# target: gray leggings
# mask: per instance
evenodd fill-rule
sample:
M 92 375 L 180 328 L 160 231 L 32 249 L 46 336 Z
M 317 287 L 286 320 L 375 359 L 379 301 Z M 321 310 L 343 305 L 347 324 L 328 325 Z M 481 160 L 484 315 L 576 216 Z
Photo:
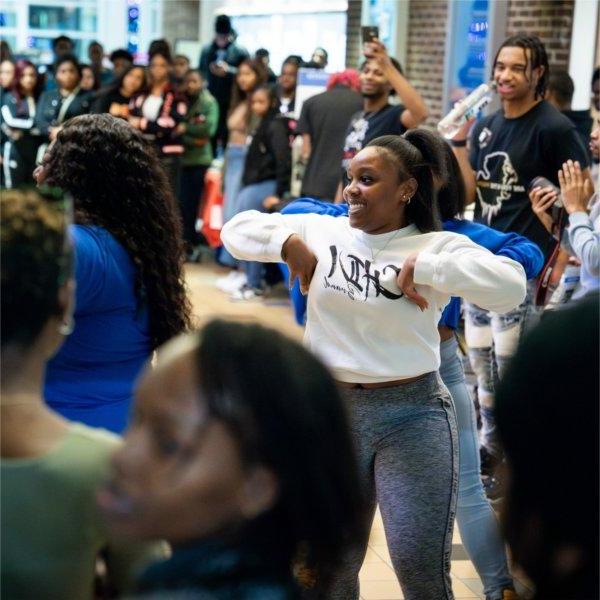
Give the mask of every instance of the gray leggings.
M 371 389 L 355 388 L 342 390 L 349 411 L 352 433 L 355 440 L 361 477 L 368 502 L 368 520 L 372 523 L 376 504 L 379 503 L 392 563 L 406 600 L 440 600 L 453 598 L 450 575 L 450 559 L 456 500 L 458 461 L 458 444 L 456 418 L 452 399 L 437 373 L 430 373 L 418 381 L 390 388 Z M 358 574 L 365 556 L 368 539 L 364 539 L 360 546 L 350 550 L 342 568 L 334 575 L 332 585 L 318 595 L 329 600 L 351 600 L 359 598 Z

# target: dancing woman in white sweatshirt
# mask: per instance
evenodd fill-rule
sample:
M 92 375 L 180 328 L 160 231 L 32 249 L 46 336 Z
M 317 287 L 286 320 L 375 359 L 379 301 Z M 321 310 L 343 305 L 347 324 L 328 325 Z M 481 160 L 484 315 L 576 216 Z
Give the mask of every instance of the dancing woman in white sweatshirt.
M 425 130 L 412 130 L 401 136 L 383 136 L 372 141 L 351 161 L 344 196 L 349 205 L 349 218 L 308 214 L 286 215 L 250 211 L 236 215 L 222 230 L 223 245 L 238 259 L 271 262 L 284 261 L 309 294 L 305 343 L 329 365 L 344 392 L 354 435 L 368 509 L 367 520 L 372 520 L 377 502 L 380 506 L 391 559 L 406 600 L 437 600 L 453 597 L 449 573 L 453 521 L 455 512 L 458 453 L 456 425 L 453 403 L 437 372 L 440 363 L 438 325 L 441 312 L 452 296 L 458 296 L 496 312 L 505 312 L 517 306 L 525 297 L 525 275 L 522 266 L 509 258 L 494 255 L 461 235 L 442 231 L 434 196 L 433 177 L 445 178 L 441 140 Z M 359 592 L 358 574 L 367 547 L 367 538 L 359 547 L 349 549 L 347 559 L 322 595 L 329 600 L 357 600 Z

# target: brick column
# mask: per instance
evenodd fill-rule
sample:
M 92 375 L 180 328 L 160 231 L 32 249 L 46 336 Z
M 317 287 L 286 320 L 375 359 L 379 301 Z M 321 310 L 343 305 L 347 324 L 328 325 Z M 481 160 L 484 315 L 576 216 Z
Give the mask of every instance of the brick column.
M 549 63 L 552 68 L 568 71 L 569 63 L 569 50 L 573 20 L 574 0 L 510 0 L 507 24 L 507 37 L 520 33 L 525 33 L 538 36 L 545 45 L 548 55 Z M 590 39 L 590 52 L 593 43 Z
M 409 81 L 414 85 L 424 98 L 428 106 L 430 115 L 425 124 L 426 127 L 434 127 L 441 118 L 443 87 L 444 61 L 448 12 L 448 2 L 438 0 L 411 0 L 409 12 L 407 63 L 404 67 Z
M 349 68 L 357 68 L 361 61 L 362 43 L 360 37 L 362 6 L 362 0 L 348 0 L 346 34 L 346 66 Z
M 200 4 L 199 0 L 166 0 L 163 6 L 163 37 L 169 41 L 173 50 L 177 39 L 195 40 L 199 40 Z M 199 57 L 190 57 L 193 66 L 195 66 Z

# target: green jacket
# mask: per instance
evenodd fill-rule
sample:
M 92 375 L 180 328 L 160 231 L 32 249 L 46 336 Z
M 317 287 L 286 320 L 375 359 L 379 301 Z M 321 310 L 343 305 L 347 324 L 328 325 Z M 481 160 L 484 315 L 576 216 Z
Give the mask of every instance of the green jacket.
M 186 129 L 182 139 L 184 144 L 185 150 L 183 157 L 183 166 L 210 165 L 213 159 L 213 153 L 210 138 L 216 133 L 219 117 L 219 108 L 216 100 L 207 90 L 203 90 L 195 101 L 191 104 L 184 121 Z

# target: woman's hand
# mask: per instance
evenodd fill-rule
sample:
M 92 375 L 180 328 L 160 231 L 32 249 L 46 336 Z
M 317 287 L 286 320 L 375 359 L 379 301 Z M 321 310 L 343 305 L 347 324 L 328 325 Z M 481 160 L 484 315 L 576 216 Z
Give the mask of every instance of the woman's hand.
M 271 211 L 272 210 L 280 204 L 280 201 L 279 197 L 273 195 L 266 197 L 263 201 L 263 206 L 267 211 Z
M 590 199 L 593 193 L 593 188 L 590 179 L 584 179 L 579 162 L 569 160 L 562 165 L 562 170 L 558 170 L 558 176 L 563 204 L 568 214 L 572 214 L 576 212 L 587 212 L 587 207 Z
M 414 272 L 418 255 L 418 253 L 412 253 L 405 259 L 400 272 L 397 277 L 397 284 L 399 288 L 408 299 L 419 307 L 422 312 L 428 308 L 428 301 L 416 291 L 414 280 Z
M 315 255 L 301 238 L 296 234 L 292 234 L 283 245 L 281 254 L 283 259 L 286 263 L 290 272 L 289 281 L 289 288 L 292 289 L 296 276 L 299 280 L 301 293 L 304 295 L 308 294 L 309 287 L 318 261 Z
M 553 188 L 547 187 L 543 188 L 539 187 L 535 187 L 529 192 L 529 196 L 532 206 L 533 211 L 549 233 L 552 233 L 552 218 L 547 212 L 554 204 L 557 198 L 557 192 Z

